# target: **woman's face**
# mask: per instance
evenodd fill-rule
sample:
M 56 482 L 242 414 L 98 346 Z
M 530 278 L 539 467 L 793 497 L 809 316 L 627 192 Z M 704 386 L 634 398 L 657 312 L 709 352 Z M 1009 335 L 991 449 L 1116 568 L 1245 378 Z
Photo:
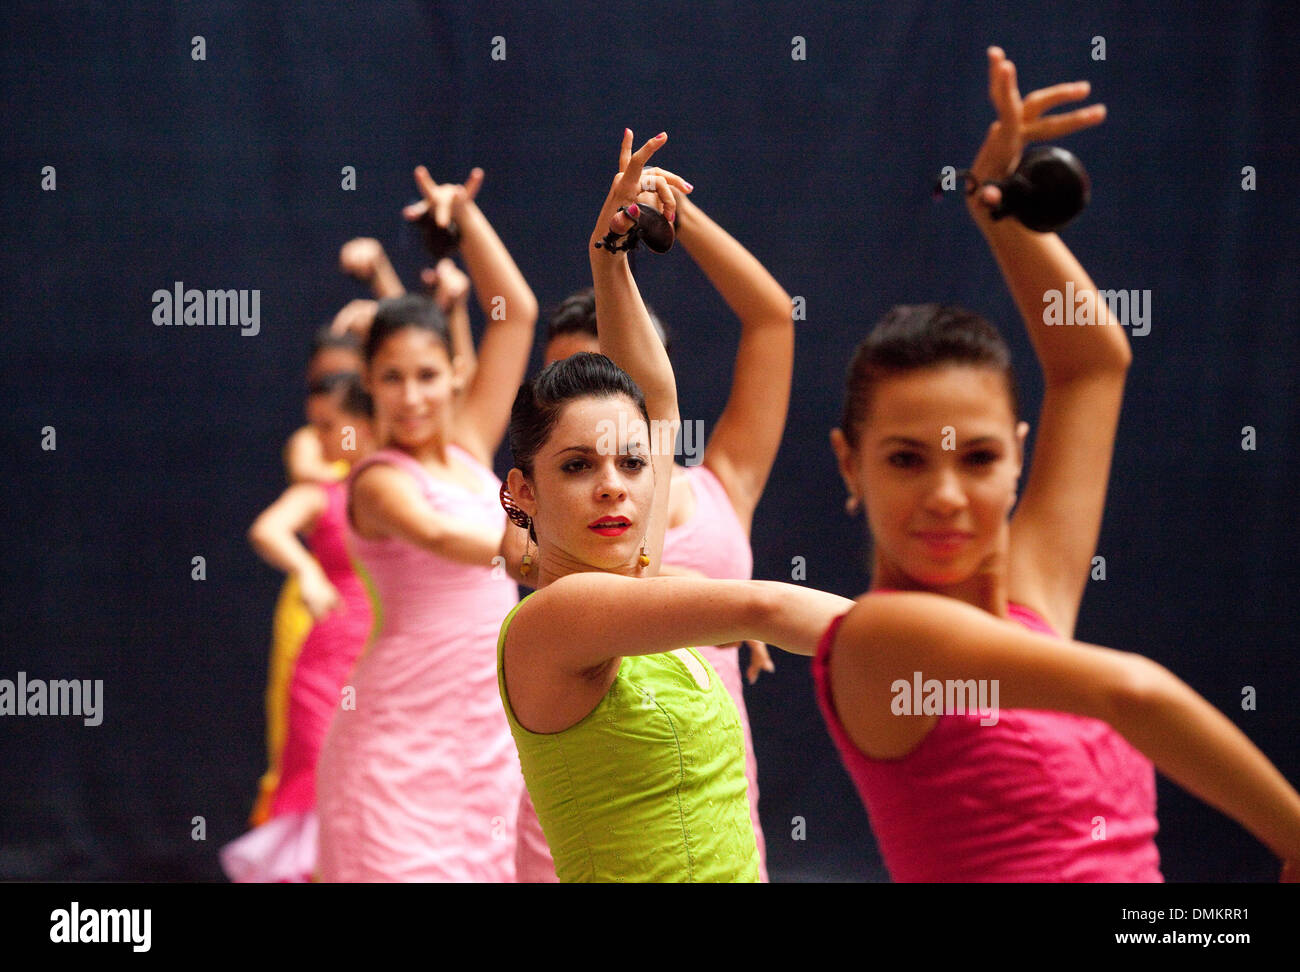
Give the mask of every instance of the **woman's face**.
M 571 400 L 563 409 L 549 437 L 534 456 L 532 477 L 527 479 L 517 467 L 509 472 L 508 487 L 517 504 L 533 518 L 542 559 L 553 574 L 582 569 L 621 570 L 635 563 L 648 528 L 648 519 L 653 503 L 654 483 L 646 424 L 634 401 L 623 395 L 615 397 L 588 397 Z
M 580 352 L 600 353 L 599 341 L 596 337 L 581 331 L 558 334 L 547 343 L 544 356 L 544 366 L 569 357 Z
M 316 417 L 313 424 L 322 444 L 322 450 L 325 460 L 332 463 L 342 460 L 354 462 L 373 448 L 371 425 L 367 418 L 348 414 L 340 407 L 337 396 L 321 396 L 322 401 L 316 408 Z
M 1028 424 L 1015 422 L 1003 377 L 993 368 L 947 364 L 886 379 L 876 385 L 867 415 L 860 423 L 856 448 L 850 447 L 839 428 L 831 436 L 845 483 L 864 505 L 877 556 L 889 570 L 900 572 L 921 586 L 932 588 L 955 585 L 973 576 L 994 555 L 1005 552 L 1007 519 L 1015 502 Z
M 443 343 L 432 333 L 422 328 L 406 327 L 389 335 L 376 352 L 366 371 L 366 389 L 374 400 L 375 424 L 383 429 L 391 443 L 408 448 L 423 445 L 437 434 L 445 434 L 450 417 L 451 400 L 463 381 L 459 369 L 455 368 Z

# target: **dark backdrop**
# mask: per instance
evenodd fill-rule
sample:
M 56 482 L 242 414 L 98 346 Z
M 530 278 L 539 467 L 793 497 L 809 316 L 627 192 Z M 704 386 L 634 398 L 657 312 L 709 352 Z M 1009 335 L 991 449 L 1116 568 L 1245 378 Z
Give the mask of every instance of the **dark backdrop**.
M 999 42 L 1017 62 L 1023 89 L 1084 77 L 1111 111 L 1104 127 L 1068 139 L 1094 176 L 1093 206 L 1065 236 L 1100 286 L 1152 291 L 1151 333 L 1137 338 L 1100 548 L 1108 578 L 1090 583 L 1077 636 L 1155 656 L 1232 717 L 1293 781 L 1300 779 L 1294 594 L 1297 410 L 1295 29 L 1287 3 L 1100 2 L 1074 8 L 993 2 L 484 4 L 396 3 L 20 3 L 0 12 L 4 94 L 0 328 L 5 447 L 2 677 L 103 678 L 104 724 L 38 717 L 0 719 L 0 878 L 217 880 L 216 848 L 241 832 L 263 763 L 262 689 L 278 574 L 258 561 L 243 538 L 248 524 L 283 488 L 279 448 L 300 421 L 308 335 L 361 289 L 336 271 L 338 246 L 353 235 L 379 236 L 410 283 L 420 257 L 398 214 L 419 162 L 447 181 L 480 164 L 488 173 L 480 201 L 545 306 L 589 280 L 584 243 L 614 170 L 621 128 L 671 134 L 659 161 L 695 182 L 695 198 L 805 301 L 786 439 L 753 529 L 757 578 L 789 579 L 792 557 L 806 557 L 808 584 L 852 596 L 866 589 L 862 522 L 848 520 L 828 441 L 850 349 L 891 303 L 951 299 L 990 315 L 1011 338 L 1032 419 L 1042 390 L 1027 342 L 992 259 L 957 199 L 931 200 L 929 184 L 942 165 L 967 165 L 990 121 L 984 47 Z M 780 654 L 777 671 L 749 691 L 772 873 L 777 880 L 884 879 L 864 814 L 816 714 L 806 660 Z M 684 417 L 712 422 L 720 412 L 739 327 L 683 251 L 641 264 L 642 289 L 672 326 Z M 1159 843 L 1169 880 L 1271 880 L 1272 856 L 1234 823 L 1161 781 Z M 260 289 L 261 331 L 153 326 L 151 293 L 179 280 L 188 287 Z M 340 190 L 342 166 L 356 166 L 356 191 Z M 207 580 L 191 580 L 192 557 L 206 557 Z M 1240 707 L 1245 685 L 1258 689 L 1257 710 Z M 40 189 L 45 165 L 56 167 L 57 190 Z M 1244 165 L 1256 167 L 1258 189 L 1242 190 Z M 193 36 L 205 37 L 206 61 L 191 60 Z M 806 38 L 806 61 L 791 59 L 794 36 Z M 490 58 L 495 35 L 506 38 L 506 60 Z M 1245 425 L 1256 428 L 1257 449 L 1241 449 Z M 43 427 L 54 426 L 57 449 L 41 449 Z M 193 817 L 205 818 L 206 840 L 192 840 Z M 1105 37 L 1106 60 L 1093 60 L 1093 37 Z M 805 818 L 806 840 L 792 839 L 794 817 Z

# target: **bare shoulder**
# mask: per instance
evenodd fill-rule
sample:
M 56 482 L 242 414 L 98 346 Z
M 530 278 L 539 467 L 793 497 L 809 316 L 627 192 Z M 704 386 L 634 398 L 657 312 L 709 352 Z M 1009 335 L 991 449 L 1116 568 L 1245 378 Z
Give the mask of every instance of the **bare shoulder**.
M 379 461 L 370 464 L 355 474 L 350 487 L 353 498 L 371 500 L 393 489 L 413 488 L 415 484 L 410 473 L 391 462 Z
M 572 727 L 593 710 L 612 684 L 622 658 L 610 658 L 585 670 L 574 670 L 564 665 L 556 647 L 576 621 L 570 615 L 572 605 L 581 600 L 573 585 L 564 583 L 570 578 L 582 575 L 569 575 L 532 594 L 518 607 L 508 626 L 503 646 L 503 673 L 508 701 L 516 721 L 528 732 L 543 734 L 558 733 Z
M 829 651 L 828 690 L 835 712 L 849 738 L 863 754 L 872 759 L 900 759 L 914 750 L 937 723 L 937 716 L 899 716 L 892 711 L 892 687 L 896 679 L 911 679 L 910 664 L 898 665 L 907 658 L 906 642 L 912 624 L 922 619 L 925 603 L 902 591 L 860 596 L 841 623 Z
M 544 635 L 548 629 L 564 630 L 578 621 L 584 614 L 589 615 L 592 604 L 623 585 L 637 583 L 634 579 L 596 571 L 569 574 L 559 578 L 529 596 L 517 611 L 509 629 L 512 634 L 519 623 L 530 632 Z
M 395 515 L 400 518 L 403 513 L 413 508 L 414 503 L 422 498 L 417 484 L 409 472 L 391 463 L 382 461 L 370 464 L 355 474 L 350 486 L 348 504 L 349 518 L 360 535 L 368 539 L 379 539 L 389 535 L 383 526 Z

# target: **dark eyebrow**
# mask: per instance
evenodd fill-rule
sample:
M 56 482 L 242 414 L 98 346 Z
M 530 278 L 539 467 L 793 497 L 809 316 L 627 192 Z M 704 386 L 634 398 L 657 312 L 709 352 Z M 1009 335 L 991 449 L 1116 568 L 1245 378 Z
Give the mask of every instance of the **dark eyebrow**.
M 574 445 L 555 451 L 552 456 L 558 457 L 570 452 L 575 452 L 585 455 L 599 454 L 599 450 L 591 446 L 579 445 Z M 629 442 L 628 447 L 629 451 L 620 454 L 625 455 L 643 457 L 641 452 L 632 450 L 639 450 L 641 442 Z
M 900 436 L 890 436 L 879 441 L 882 447 L 894 443 L 927 451 L 931 445 L 922 441 Z M 978 437 L 959 443 L 959 449 L 965 449 L 985 444 L 1001 445 L 1001 440 L 994 436 L 989 435 Z

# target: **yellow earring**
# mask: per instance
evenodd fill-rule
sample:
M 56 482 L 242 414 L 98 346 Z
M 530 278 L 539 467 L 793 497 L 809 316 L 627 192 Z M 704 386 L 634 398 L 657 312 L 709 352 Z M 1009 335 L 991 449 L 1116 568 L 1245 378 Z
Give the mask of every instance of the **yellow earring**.
M 522 576 L 528 576 L 532 569 L 533 560 L 529 552 L 529 546 L 531 543 L 531 522 L 530 524 L 530 534 L 526 538 L 526 549 L 521 561 L 520 572 Z
M 643 538 L 643 541 L 638 559 L 639 566 L 643 568 L 650 566 L 650 558 L 647 551 L 645 540 Z

